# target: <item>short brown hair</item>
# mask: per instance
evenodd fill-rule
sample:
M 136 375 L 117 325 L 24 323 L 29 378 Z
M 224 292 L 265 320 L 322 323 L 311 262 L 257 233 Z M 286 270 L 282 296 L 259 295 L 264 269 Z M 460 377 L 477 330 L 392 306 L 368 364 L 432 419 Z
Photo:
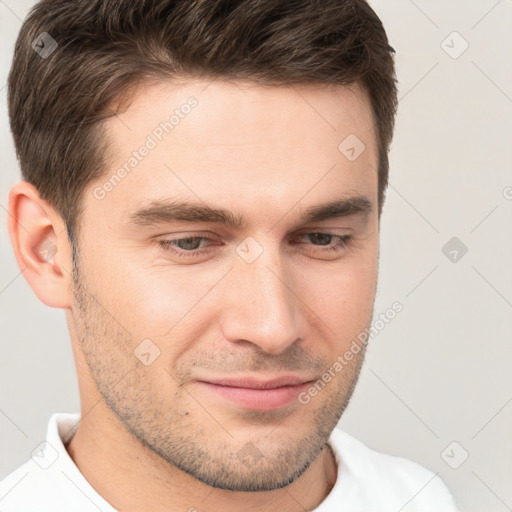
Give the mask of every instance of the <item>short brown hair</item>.
M 153 78 L 192 77 L 243 80 L 270 85 L 303 84 L 361 84 L 369 96 L 377 129 L 379 158 L 379 216 L 382 209 L 388 178 L 388 152 L 393 132 L 397 101 L 397 95 L 393 53 L 380 20 L 365 0 L 42 0 L 35 5 L 24 22 L 17 39 L 12 67 L 8 79 L 8 95 L 10 122 L 23 178 L 37 188 L 41 196 L 51 204 L 65 220 L 71 242 L 76 236 L 84 189 L 91 181 L 106 173 L 106 144 L 101 121 L 116 113 L 114 105 L 132 88 Z M 45 45 L 48 56 L 36 51 Z

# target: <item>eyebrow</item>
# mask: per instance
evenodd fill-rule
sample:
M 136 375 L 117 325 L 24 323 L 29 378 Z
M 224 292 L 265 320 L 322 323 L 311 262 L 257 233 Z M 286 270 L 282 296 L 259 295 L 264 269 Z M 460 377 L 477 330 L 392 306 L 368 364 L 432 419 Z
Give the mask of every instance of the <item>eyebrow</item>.
M 153 201 L 129 215 L 129 222 L 141 226 L 150 226 L 171 223 L 175 221 L 218 224 L 237 230 L 244 230 L 248 225 L 248 221 L 244 216 L 223 208 L 213 208 L 203 203 L 184 201 L 178 199 L 154 200 Z M 373 211 L 373 204 L 366 196 L 355 196 L 347 198 L 340 199 L 306 208 L 299 220 L 302 223 L 320 222 L 329 219 L 350 217 L 355 215 L 366 217 Z

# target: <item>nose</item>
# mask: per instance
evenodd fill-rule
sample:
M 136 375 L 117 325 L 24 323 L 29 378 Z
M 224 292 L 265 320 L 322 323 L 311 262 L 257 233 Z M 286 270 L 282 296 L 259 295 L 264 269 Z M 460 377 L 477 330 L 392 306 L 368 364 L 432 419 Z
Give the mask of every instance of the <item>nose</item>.
M 294 288 L 290 270 L 286 271 L 282 259 L 279 255 L 273 255 L 266 249 L 256 261 L 248 263 L 241 258 L 235 258 L 235 266 L 229 274 L 228 282 L 224 283 L 230 290 L 223 290 L 223 296 L 228 298 L 221 314 L 221 327 L 225 338 L 232 342 L 248 341 L 270 354 L 276 355 L 283 352 L 305 334 L 301 329 L 298 293 Z

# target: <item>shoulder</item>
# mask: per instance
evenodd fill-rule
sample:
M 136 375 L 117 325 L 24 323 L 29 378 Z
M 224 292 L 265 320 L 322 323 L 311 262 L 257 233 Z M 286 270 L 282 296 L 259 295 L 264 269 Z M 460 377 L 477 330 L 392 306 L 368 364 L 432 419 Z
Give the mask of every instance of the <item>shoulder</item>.
M 51 493 L 54 489 L 53 483 L 50 475 L 43 472 L 31 458 L 0 481 L 0 502 L 2 506 L 2 512 L 12 512 L 25 511 L 35 509 L 42 510 L 46 510 L 45 505 L 52 497 Z M 55 495 L 51 501 L 55 502 Z
M 372 449 L 360 441 L 339 428 L 335 428 L 331 437 L 331 444 L 341 466 L 340 477 L 358 489 L 358 493 L 363 496 L 373 496 L 381 503 L 391 504 L 404 512 L 409 510 L 420 511 L 456 512 L 456 507 L 452 495 L 440 477 L 435 473 L 415 462 L 406 458 L 382 453 Z
M 65 444 L 72 434 L 80 416 L 72 413 L 54 413 L 48 423 L 46 439 L 37 446 L 33 451 L 30 458 L 0 481 L 0 508 L 2 512 L 25 512 L 35 510 L 39 512 L 56 512 L 72 510 L 82 512 L 113 511 L 112 507 L 93 489 L 80 472 L 66 451 Z

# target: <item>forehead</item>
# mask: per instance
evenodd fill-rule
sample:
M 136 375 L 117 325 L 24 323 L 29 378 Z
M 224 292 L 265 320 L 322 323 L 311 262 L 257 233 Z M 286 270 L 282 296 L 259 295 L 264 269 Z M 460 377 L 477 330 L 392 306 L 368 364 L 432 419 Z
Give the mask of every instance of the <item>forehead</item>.
M 190 132 L 186 131 L 186 138 L 192 143 L 240 143 L 244 141 L 263 141 L 277 135 L 271 139 L 274 143 L 295 142 L 293 136 L 300 136 L 301 143 L 306 141 L 305 134 L 322 136 L 334 131 L 350 129 L 364 136 L 367 130 L 373 131 L 374 123 L 368 96 L 359 85 L 339 86 L 328 84 L 306 84 L 283 86 L 264 86 L 250 82 L 213 80 L 207 81 L 197 79 L 177 81 L 162 80 L 132 88 L 129 97 L 123 104 L 124 111 L 106 121 L 107 129 L 117 143 L 138 142 L 131 132 L 133 127 L 150 134 L 156 127 L 153 122 L 166 123 L 174 113 L 179 118 L 172 121 L 174 131 L 178 124 L 193 129 L 196 135 L 194 139 L 190 138 Z M 190 97 L 197 101 L 197 107 L 192 109 L 192 115 L 179 111 L 188 110 L 186 105 Z M 287 127 L 286 134 L 281 131 L 283 125 Z M 183 128 L 174 132 L 178 137 Z
M 162 81 L 154 85 L 138 87 L 124 111 L 106 121 L 106 131 L 110 144 L 108 168 L 103 176 L 90 185 L 90 189 L 100 186 L 107 189 L 104 199 L 98 202 L 91 193 L 86 199 L 102 209 L 112 209 L 111 216 L 125 217 L 138 205 L 168 198 L 188 198 L 211 204 L 237 205 L 238 212 L 256 205 L 260 212 L 267 207 L 277 213 L 279 206 L 289 208 L 300 201 L 306 204 L 353 194 L 376 197 L 377 179 L 377 150 L 373 118 L 366 94 L 357 86 L 346 87 L 321 85 L 263 86 L 250 83 L 190 80 L 180 82 Z M 355 149 L 357 158 L 345 151 Z

